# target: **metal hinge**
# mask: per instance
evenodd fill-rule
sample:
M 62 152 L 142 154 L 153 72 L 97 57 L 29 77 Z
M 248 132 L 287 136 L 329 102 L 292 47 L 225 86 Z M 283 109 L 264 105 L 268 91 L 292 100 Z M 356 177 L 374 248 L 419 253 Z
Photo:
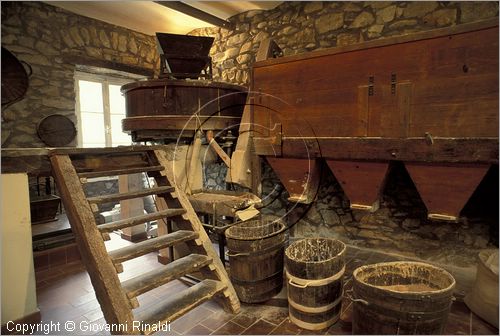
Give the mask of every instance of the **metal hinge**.
M 373 96 L 374 94 L 374 76 L 370 76 L 368 82 L 368 94 L 369 96 Z
M 396 74 L 392 73 L 394 74 L 391 74 L 391 93 L 392 95 L 396 94 Z

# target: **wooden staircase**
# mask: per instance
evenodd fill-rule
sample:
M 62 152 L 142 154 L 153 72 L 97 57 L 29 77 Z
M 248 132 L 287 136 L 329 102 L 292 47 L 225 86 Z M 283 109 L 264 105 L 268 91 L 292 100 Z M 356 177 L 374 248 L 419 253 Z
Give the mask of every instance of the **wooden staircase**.
M 49 153 L 54 176 L 66 210 L 83 262 L 86 266 L 106 321 L 110 325 L 122 325 L 122 329 L 115 332 L 119 334 L 149 334 L 156 331 L 155 326 L 171 322 L 205 301 L 215 297 L 227 311 L 234 313 L 239 312 L 240 304 L 233 287 L 223 266 L 189 201 L 182 191 L 176 189 L 171 158 L 176 153 L 167 152 L 163 146 L 129 146 L 131 147 L 54 150 Z M 108 252 L 104 242 L 112 231 L 167 217 L 174 219 L 180 230 L 119 249 Z M 155 187 L 137 191 L 92 197 L 86 197 L 83 186 L 90 178 L 131 174 L 143 172 L 155 179 Z M 142 197 L 154 194 L 163 206 L 158 212 L 98 225 L 95 220 L 98 210 L 97 204 Z M 159 264 L 157 268 L 125 281 L 120 281 L 118 274 L 123 272 L 123 263 L 151 252 L 181 243 L 186 243 L 192 253 L 166 265 Z M 206 279 L 182 292 L 174 293 L 149 309 L 138 313 L 133 310 L 139 307 L 138 296 L 194 271 L 200 271 Z

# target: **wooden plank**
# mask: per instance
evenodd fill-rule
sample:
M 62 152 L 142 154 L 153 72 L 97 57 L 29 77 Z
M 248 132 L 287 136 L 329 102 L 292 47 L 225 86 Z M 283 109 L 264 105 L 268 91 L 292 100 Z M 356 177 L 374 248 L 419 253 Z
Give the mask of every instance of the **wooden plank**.
M 226 182 L 235 183 L 247 188 L 251 188 L 252 169 L 251 168 L 251 151 L 252 119 L 254 99 L 253 97 L 248 97 L 243 112 L 239 128 L 236 146 L 231 158 L 229 168 L 226 177 Z
M 64 63 L 69 64 L 74 64 L 90 66 L 96 67 L 116 70 L 139 75 L 147 77 L 153 77 L 154 73 L 154 69 L 148 69 L 144 68 L 106 60 L 102 59 L 93 58 L 81 55 L 63 54 Z
M 210 271 L 202 270 L 203 275 L 210 279 L 220 280 L 225 287 L 224 292 L 224 299 L 220 300 L 226 310 L 236 313 L 240 310 L 240 303 L 235 291 L 230 281 L 227 273 L 209 238 L 198 217 L 190 203 L 185 193 L 177 189 L 177 191 L 172 195 L 176 197 L 165 197 L 164 199 L 168 208 L 182 208 L 186 210 L 186 213 L 176 221 L 177 226 L 183 229 L 189 229 L 199 233 L 199 239 L 203 244 L 199 246 L 190 243 L 190 249 L 195 253 L 206 255 L 213 259 L 214 270 Z M 154 150 L 154 157 L 160 165 L 164 166 L 165 170 L 159 173 L 155 178 L 158 185 L 170 183 L 174 183 L 176 180 L 172 169 L 172 165 L 168 158 L 168 153 L 160 150 Z
M 276 59 L 269 59 L 255 63 L 254 67 L 261 67 L 288 62 L 293 62 L 314 57 L 320 57 L 350 52 L 358 50 L 381 47 L 389 45 L 405 43 L 444 36 L 460 34 L 474 31 L 487 29 L 493 27 L 498 27 L 498 18 L 495 17 L 487 20 L 464 24 L 457 25 L 450 27 L 434 29 L 429 31 L 420 32 L 404 35 L 384 38 L 355 44 L 346 46 L 331 48 L 310 52 L 306 54 L 301 54 L 284 57 Z
M 178 278 L 195 271 L 211 263 L 212 260 L 206 256 L 196 254 L 192 254 L 176 260 L 168 264 L 127 280 L 122 283 L 123 288 L 129 298 L 133 298 Z
M 130 168 L 110 170 L 104 171 L 100 171 L 84 172 L 77 174 L 82 178 L 91 178 L 109 176 L 113 176 L 126 175 L 144 172 L 159 171 L 165 169 L 161 166 L 152 166 L 150 167 L 144 167 Z
M 190 194 L 192 193 L 194 183 L 198 176 L 198 180 L 201 174 L 202 175 L 202 168 L 200 160 L 201 141 L 202 133 L 201 131 L 196 131 L 194 142 L 190 148 L 191 150 L 191 156 L 189 162 L 188 178 L 186 186 L 185 191 Z
M 460 212 L 489 169 L 490 165 L 486 164 L 479 165 L 461 164 L 438 165 L 421 163 L 405 162 L 405 166 L 411 177 L 420 195 L 428 210 L 428 217 L 431 219 L 440 219 L 454 221 L 458 220 Z
M 151 195 L 158 195 L 172 192 L 176 189 L 171 186 L 162 186 L 164 187 L 159 187 L 146 189 L 138 191 L 134 191 L 130 192 L 113 194 L 100 196 L 91 197 L 87 199 L 89 203 L 99 204 L 124 200 L 128 199 L 139 198 Z
M 187 290 L 172 295 L 168 301 L 164 301 L 148 310 L 140 313 L 135 319 L 139 321 L 143 321 L 145 325 L 154 325 L 159 321 L 163 324 L 171 322 L 180 317 L 197 306 L 213 297 L 216 294 L 222 291 L 226 288 L 226 285 L 220 281 L 206 279 Z M 142 333 L 148 335 L 154 333 L 154 330 L 142 330 Z
M 400 137 L 408 137 L 410 134 L 411 107 L 412 96 L 412 92 L 413 86 L 411 82 L 407 82 L 403 83 L 399 83 L 396 85 L 397 105 L 397 110 L 399 111 L 400 131 Z
M 498 138 L 433 138 L 432 144 L 425 138 L 348 138 L 336 138 L 332 137 L 318 138 L 294 138 L 284 137 L 281 155 L 296 158 L 323 157 L 329 159 L 362 160 L 393 160 L 435 162 L 498 163 Z M 257 155 L 275 156 L 270 140 L 262 138 L 255 142 Z M 263 143 L 268 146 L 258 146 Z
M 274 40 L 270 38 L 269 38 L 262 41 L 261 42 L 255 58 L 256 62 L 258 62 L 266 60 L 271 58 L 275 58 L 279 55 L 283 56 L 282 55 L 282 51 L 281 50 Z
M 182 209 L 167 209 L 153 213 L 137 216 L 108 223 L 99 225 L 97 226 L 100 232 L 110 232 L 124 228 L 133 226 L 151 221 L 157 220 L 159 219 L 173 217 L 181 215 L 186 211 Z
M 494 27 L 455 35 L 437 37 L 405 43 L 383 45 L 376 48 L 360 48 L 349 52 L 328 54 L 316 58 L 314 53 L 307 53 L 298 61 L 290 62 L 278 60 L 266 66 L 254 68 L 254 89 L 275 98 L 262 98 L 262 107 L 255 109 L 255 119 L 264 122 L 269 119 L 268 125 L 281 122 L 284 136 L 348 137 L 363 136 L 362 120 L 359 114 L 359 87 L 365 85 L 373 78 L 373 96 L 369 96 L 369 129 L 368 136 L 399 137 L 405 134 L 421 137 L 426 133 L 441 137 L 498 137 L 498 28 Z M 392 75 L 396 76 L 396 93 L 392 89 Z M 405 113 L 411 110 L 410 119 L 405 121 Z M 401 85 L 412 82 L 411 89 Z M 481 110 L 481 118 L 476 117 Z M 407 94 L 407 99 L 400 95 Z M 258 135 L 264 137 L 268 134 Z
M 59 155 L 57 154 L 66 155 L 87 155 L 91 154 L 103 156 L 109 154 L 114 155 L 120 155 L 125 156 L 129 153 L 145 152 L 149 150 L 164 148 L 162 145 L 154 145 L 150 146 L 140 145 L 134 145 L 132 146 L 104 147 L 102 148 L 58 148 L 50 149 L 49 151 L 51 155 Z
M 198 212 L 210 214 L 215 213 L 218 215 L 224 216 L 235 217 L 235 212 L 249 206 L 260 202 L 260 199 L 253 194 L 244 192 L 236 193 L 238 192 L 224 191 L 209 191 L 205 192 L 198 192 L 188 196 L 188 198 L 195 211 Z
M 181 115 L 163 115 L 159 116 L 145 116 L 129 117 L 122 120 L 122 127 L 125 132 L 129 132 L 135 130 L 175 130 L 177 131 L 198 130 L 201 122 L 203 129 L 222 130 L 231 125 L 238 124 L 240 120 L 240 117 L 232 116 L 199 116 L 195 118 L 191 115 L 187 116 Z
M 209 81 L 201 80 L 183 80 L 177 79 L 158 78 L 145 81 L 139 81 L 128 83 L 122 86 L 122 93 L 134 92 L 134 89 L 144 88 L 147 90 L 154 88 L 159 88 L 163 90 L 166 85 L 167 89 L 172 88 L 182 87 L 191 88 L 209 88 L 217 90 L 217 89 L 235 91 L 247 91 L 245 86 L 222 82 Z M 172 91 L 167 91 L 167 97 L 171 96 Z
M 198 238 L 198 232 L 180 230 L 164 236 L 157 237 L 118 249 L 108 252 L 111 259 L 115 264 L 123 262 L 166 247 Z
M 368 85 L 359 85 L 358 88 L 358 95 L 357 114 L 357 118 L 355 118 L 359 120 L 359 129 L 355 132 L 361 136 L 367 136 L 369 131 L 369 122 L 368 124 L 369 116 L 369 89 Z
M 133 326 L 133 317 L 129 301 L 121 287 L 120 281 L 115 271 L 114 265 L 108 255 L 100 233 L 96 226 L 94 215 L 87 201 L 78 177 L 69 157 L 62 155 L 52 155 L 50 158 L 58 188 L 76 240 L 83 262 L 86 267 L 105 318 L 108 324 L 123 324 L 127 326 L 128 333 L 134 333 Z

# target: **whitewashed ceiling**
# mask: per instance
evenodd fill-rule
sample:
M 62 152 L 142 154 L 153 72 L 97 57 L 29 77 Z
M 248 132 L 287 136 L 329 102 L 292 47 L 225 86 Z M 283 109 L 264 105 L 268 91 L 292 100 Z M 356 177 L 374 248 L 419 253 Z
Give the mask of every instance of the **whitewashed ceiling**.
M 59 7 L 78 14 L 100 20 L 105 22 L 124 27 L 150 35 L 154 35 L 155 32 L 161 32 L 181 34 L 185 34 L 196 28 L 212 26 L 210 24 L 191 17 L 151 1 L 46 1 L 46 3 Z M 236 14 L 250 10 L 261 9 L 272 9 L 282 2 L 280 1 L 185 1 L 186 4 L 209 13 L 222 19 L 226 19 Z

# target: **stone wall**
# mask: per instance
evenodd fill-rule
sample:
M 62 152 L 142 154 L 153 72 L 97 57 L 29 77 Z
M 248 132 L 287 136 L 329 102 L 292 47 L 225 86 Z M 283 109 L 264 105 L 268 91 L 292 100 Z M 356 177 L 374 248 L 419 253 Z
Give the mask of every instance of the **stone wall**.
M 492 168 L 464 209 L 459 223 L 428 221 L 426 209 L 410 177 L 401 163 L 393 161 L 383 193 L 380 209 L 372 214 L 350 210 L 348 200 L 336 179 L 328 168 L 324 166 L 322 180 L 316 199 L 311 205 L 293 207 L 287 200 L 288 194 L 270 167 L 263 161 L 262 182 L 263 200 L 266 205 L 262 213 L 286 216 L 295 237 L 325 236 L 338 238 L 355 245 L 383 250 L 418 258 L 463 267 L 475 265 L 478 250 L 498 244 L 498 165 Z M 498 16 L 498 2 L 379 2 L 286 2 L 269 11 L 249 11 L 228 19 L 235 23 L 235 29 L 231 31 L 219 28 L 206 28 L 194 30 L 190 34 L 216 37 L 211 51 L 215 79 L 249 85 L 249 73 L 261 41 L 269 37 L 273 38 L 283 50 L 285 56 L 331 47 L 340 46 L 396 35 L 406 34 L 487 19 Z M 210 173 L 215 183 L 217 174 L 212 166 Z
M 76 125 L 74 77 L 76 59 L 84 59 L 90 63 L 94 61 L 151 70 L 155 69 L 159 60 L 154 37 L 85 17 L 67 11 L 41 2 L 2 2 L 1 40 L 3 46 L 13 53 L 18 59 L 29 63 L 33 71 L 25 98 L 2 111 L 2 147 L 46 147 L 36 134 L 36 126 L 44 117 L 56 113 L 67 115 Z
M 331 47 L 347 45 L 394 35 L 409 34 L 420 31 L 472 22 L 498 16 L 498 2 L 442 1 L 438 2 L 414 1 L 393 2 L 389 1 L 349 2 L 338 1 L 326 2 L 312 1 L 314 2 L 285 2 L 272 10 L 264 11 L 248 11 L 228 19 L 235 24 L 235 29 L 230 31 L 222 28 L 203 28 L 194 30 L 189 34 L 214 37 L 215 41 L 211 50 L 214 78 L 239 84 L 249 85 L 249 71 L 255 60 L 255 55 L 262 40 L 272 37 L 283 50 L 285 56 Z
M 371 214 L 361 211 L 354 211 L 349 208 L 349 202 L 336 178 L 327 167 L 323 167 L 322 182 L 315 200 L 312 204 L 299 206 L 288 213 L 289 222 L 293 227 L 292 232 L 295 237 L 332 236 L 354 245 L 388 251 L 394 253 L 461 267 L 467 267 L 475 264 L 478 251 L 498 245 L 498 166 L 493 166 L 462 211 L 462 216 L 458 223 L 451 223 L 427 220 L 427 211 L 410 177 L 401 162 L 392 162 L 386 181 L 381 200 L 380 209 Z M 290 211 L 290 204 L 285 201 L 288 195 L 285 189 L 278 199 L 278 205 L 271 208 L 275 209 L 286 208 Z M 268 191 L 270 185 L 276 185 L 272 178 L 267 183 Z

